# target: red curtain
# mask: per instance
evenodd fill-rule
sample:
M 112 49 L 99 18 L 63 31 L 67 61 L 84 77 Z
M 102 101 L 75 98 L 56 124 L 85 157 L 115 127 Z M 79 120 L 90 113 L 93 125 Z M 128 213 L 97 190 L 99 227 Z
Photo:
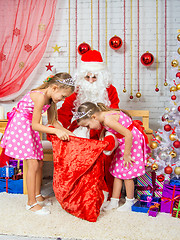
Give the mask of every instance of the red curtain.
M 15 94 L 20 90 L 28 77 L 37 65 L 41 59 L 43 55 L 46 48 L 47 43 L 51 33 L 54 21 L 57 0 L 6 0 L 4 1 L 0 1 L 0 48 L 0 100 L 5 101 L 8 95 L 8 100 L 13 99 Z

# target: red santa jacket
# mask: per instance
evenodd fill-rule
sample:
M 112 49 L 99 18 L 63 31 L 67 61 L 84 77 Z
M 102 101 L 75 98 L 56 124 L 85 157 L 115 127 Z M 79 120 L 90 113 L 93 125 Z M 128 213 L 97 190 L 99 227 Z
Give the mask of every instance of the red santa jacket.
M 76 99 L 77 93 L 73 93 L 73 94 L 66 98 L 61 108 L 59 109 L 58 110 L 58 120 L 62 123 L 63 127 L 68 128 L 69 128 L 69 130 L 73 131 L 77 126 L 76 122 L 73 122 L 71 125 L 71 122 L 73 115 L 72 111 L 75 111 L 74 106 L 74 102 Z M 112 85 L 110 85 L 107 89 L 109 100 L 111 103 L 110 107 L 113 108 L 119 108 L 118 103 L 119 105 L 119 100 L 116 88 Z

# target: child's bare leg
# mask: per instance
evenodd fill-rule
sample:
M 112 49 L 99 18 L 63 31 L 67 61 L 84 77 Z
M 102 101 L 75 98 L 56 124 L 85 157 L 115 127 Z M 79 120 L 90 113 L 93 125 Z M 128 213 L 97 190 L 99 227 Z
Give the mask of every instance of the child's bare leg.
M 38 160 L 38 169 L 36 175 L 36 185 L 35 196 L 37 196 L 39 197 L 37 197 L 38 202 L 39 201 L 44 201 L 44 197 L 41 197 L 43 196 L 39 194 L 41 194 L 41 190 L 42 178 L 42 174 L 43 162 L 42 160 Z M 41 196 L 39 196 L 37 195 L 40 195 Z
M 121 179 L 115 178 L 114 177 L 113 190 L 112 195 L 109 205 L 108 205 L 102 209 L 106 211 L 116 208 L 118 208 L 119 204 L 119 197 L 121 192 L 122 186 L 123 181 Z
M 128 199 L 133 199 L 134 197 L 134 183 L 133 179 L 127 179 L 125 180 L 124 181 L 126 190 L 126 194 Z
M 133 179 L 126 179 L 125 181 L 124 179 L 126 191 L 127 197 L 125 198 L 126 200 L 125 204 L 121 206 L 116 210 L 121 211 L 131 211 L 131 208 L 134 203 L 134 183 Z
M 36 203 L 35 193 L 36 189 L 36 175 L 38 168 L 38 163 L 36 159 L 28 159 L 27 162 L 28 167 L 27 174 L 27 183 L 28 199 L 28 205 L 34 205 L 32 204 Z M 32 211 L 34 211 L 38 210 L 42 208 L 40 205 L 37 205 L 32 208 Z
M 123 180 L 116 178 L 114 178 L 113 187 L 112 198 L 118 198 L 119 199 L 122 187 L 123 181 Z

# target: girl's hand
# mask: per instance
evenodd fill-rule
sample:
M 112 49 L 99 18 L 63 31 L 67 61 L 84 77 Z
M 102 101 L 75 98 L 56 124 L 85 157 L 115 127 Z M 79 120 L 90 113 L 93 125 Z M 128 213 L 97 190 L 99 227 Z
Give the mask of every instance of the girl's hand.
M 125 168 L 126 166 L 129 170 L 131 164 L 132 167 L 134 165 L 132 164 L 136 161 L 132 159 L 130 155 L 124 155 L 124 163 L 123 163 Z
M 69 141 L 70 140 L 69 137 L 70 133 L 69 135 L 69 131 L 58 129 L 57 128 L 55 133 L 57 137 L 61 140 L 65 140 L 63 141 L 68 140 Z
M 66 133 L 71 136 L 76 136 L 74 133 L 68 130 L 66 130 Z

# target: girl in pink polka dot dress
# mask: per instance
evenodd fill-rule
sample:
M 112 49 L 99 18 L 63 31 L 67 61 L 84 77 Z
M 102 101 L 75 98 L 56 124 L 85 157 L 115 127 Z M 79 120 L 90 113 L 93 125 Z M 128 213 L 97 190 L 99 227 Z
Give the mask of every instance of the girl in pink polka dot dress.
M 42 132 L 51 134 L 55 134 L 62 140 L 69 140 L 69 136 L 72 133 L 60 125 L 57 120 L 57 112 L 56 103 L 71 95 L 74 90 L 74 83 L 71 77 L 68 73 L 59 73 L 54 76 L 50 76 L 41 86 L 27 93 L 19 102 L 9 115 L 8 123 L 5 132 L 1 141 L 1 145 L 4 149 L 7 156 L 18 159 L 27 161 L 28 168 L 27 173 L 27 180 L 28 202 L 26 206 L 26 209 L 40 215 L 45 215 L 51 213 L 42 205 L 50 205 L 50 201 L 47 201 L 40 193 L 43 159 L 43 150 L 39 132 Z M 48 122 L 55 127 L 53 128 L 41 124 L 41 120 L 42 114 L 47 110 L 48 116 Z
M 128 113 L 121 110 L 107 108 L 103 103 L 94 104 L 89 102 L 87 102 L 80 105 L 77 115 L 78 117 L 77 121 L 78 125 L 90 128 L 91 129 L 100 129 L 102 123 L 106 130 L 114 134 L 118 138 L 119 145 L 115 151 L 115 154 L 109 170 L 114 177 L 112 197 L 108 205 L 103 206 L 103 210 L 110 210 L 115 208 L 119 211 L 129 211 L 134 203 L 134 181 L 133 179 L 144 174 L 145 174 L 145 167 L 147 158 L 150 151 L 149 147 L 147 145 L 148 140 L 141 126 L 138 121 L 132 121 L 132 120 Z M 124 180 L 127 195 L 125 204 L 119 207 L 119 199 L 122 187 L 123 182 Z

